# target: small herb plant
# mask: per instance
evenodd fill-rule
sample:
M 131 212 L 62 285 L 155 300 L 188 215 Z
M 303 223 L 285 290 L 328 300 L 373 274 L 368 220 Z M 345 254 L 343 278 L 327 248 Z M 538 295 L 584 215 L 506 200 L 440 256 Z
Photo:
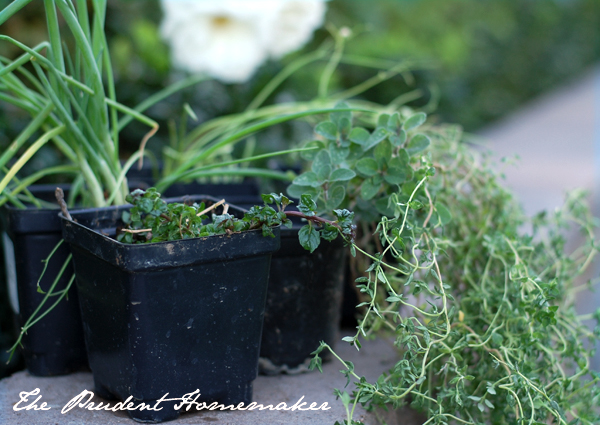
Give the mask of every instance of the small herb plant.
M 365 341 L 376 336 L 391 337 L 399 351 L 399 361 L 374 382 L 368 382 L 351 362 L 345 361 L 324 342 L 315 352 L 311 367 L 321 369 L 320 352 L 329 349 L 342 364 L 349 384 L 354 381 L 352 394 L 336 389 L 349 414 L 343 424 L 359 424 L 352 418 L 355 406 L 398 408 L 406 404 L 426 415 L 425 425 L 467 424 L 472 425 L 544 424 L 581 425 L 600 424 L 600 374 L 590 369 L 593 347 L 600 335 L 600 325 L 591 331 L 581 321 L 594 318 L 600 323 L 600 312 L 580 317 L 573 307 L 574 294 L 587 285 L 581 282 L 598 249 L 594 241 L 594 221 L 581 193 L 574 193 L 556 215 L 541 214 L 531 219 L 525 216 L 512 195 L 503 188 L 487 158 L 465 143 L 459 128 L 425 126 L 425 114 L 382 115 L 375 129 L 352 128 L 350 117 L 344 112 L 317 126 L 315 131 L 324 139 L 310 143 L 320 149 L 306 158 L 312 159 L 311 170 L 297 176 L 288 193 L 305 190 L 330 207 L 340 205 L 355 208 L 363 234 L 352 246 L 355 265 L 365 272 L 356 280 L 362 299 L 358 307 L 362 314 L 355 333 L 343 339 L 360 350 Z M 576 250 L 567 251 L 565 232 L 574 227 L 581 229 L 585 240 Z
M 265 205 L 252 207 L 241 219 L 227 213 L 228 207 L 224 200 L 207 207 L 204 202 L 191 204 L 181 203 L 166 203 L 154 187 L 145 191 L 137 189 L 127 196 L 127 200 L 134 206 L 128 211 L 123 212 L 122 219 L 127 226 L 117 236 L 118 241 L 126 243 L 138 243 L 159 242 L 226 234 L 262 229 L 263 236 L 274 237 L 273 227 L 283 225 L 292 228 L 292 222 L 289 217 L 296 217 L 307 220 L 307 224 L 299 230 L 299 241 L 304 248 L 312 252 L 319 246 L 321 238 L 330 241 L 340 235 L 351 242 L 354 234 L 353 213 L 347 210 L 335 210 L 333 213 L 336 219 L 332 221 L 316 215 L 317 206 L 309 195 L 303 195 L 298 205 L 298 211 L 286 211 L 286 207 L 293 203 L 290 199 L 283 195 L 271 194 L 261 195 Z M 207 214 L 222 205 L 224 211 L 220 214 Z M 277 209 L 268 205 L 273 203 Z
M 295 197 L 302 193 L 308 193 L 316 199 L 328 210 L 344 206 L 356 212 L 362 222 L 378 221 L 381 216 L 392 216 L 400 211 L 397 204 L 407 202 L 414 189 L 427 176 L 432 176 L 435 170 L 431 163 L 421 158 L 421 154 L 427 149 L 431 142 L 429 137 L 420 128 L 426 120 L 426 113 L 405 113 L 381 114 L 373 131 L 361 126 L 353 126 L 353 115 L 345 103 L 339 103 L 335 106 L 340 110 L 330 114 L 330 119 L 319 123 L 314 130 L 322 139 L 309 142 L 305 147 L 314 149 L 301 153 L 304 159 L 311 161 L 311 169 L 299 175 L 288 188 L 288 193 Z M 417 207 L 425 202 L 426 198 L 422 197 L 421 201 L 412 198 L 412 207 Z M 422 196 L 422 191 L 417 193 L 417 197 Z M 419 167 L 413 168 L 416 163 Z

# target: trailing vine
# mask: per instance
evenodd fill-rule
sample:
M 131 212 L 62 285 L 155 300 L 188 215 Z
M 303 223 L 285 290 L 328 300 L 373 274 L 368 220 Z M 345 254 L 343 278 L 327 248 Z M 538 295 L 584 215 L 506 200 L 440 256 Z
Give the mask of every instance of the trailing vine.
M 338 115 L 316 129 L 323 139 L 311 143 L 323 149 L 312 154 L 312 169 L 295 179 L 291 193 L 310 185 L 316 196 L 341 205 L 356 207 L 365 235 L 351 245 L 356 265 L 366 272 L 355 280 L 363 298 L 358 306 L 361 313 L 356 332 L 343 340 L 360 349 L 367 339 L 390 336 L 401 354 L 398 362 L 375 382 L 368 382 L 351 362 L 345 361 L 325 342 L 316 350 L 310 367 L 321 369 L 320 352 L 328 349 L 343 365 L 348 387 L 353 381 L 352 391 L 335 390 L 349 412 L 344 424 L 358 424 L 352 417 L 356 405 L 401 407 L 407 405 L 427 415 L 424 424 L 499 424 L 600 424 L 600 374 L 590 369 L 591 350 L 600 335 L 600 325 L 593 330 L 586 328 L 573 308 L 573 294 L 591 284 L 581 282 L 598 249 L 594 241 L 594 223 L 582 192 L 572 192 L 563 209 L 554 214 L 541 213 L 531 219 L 525 216 L 511 193 L 504 189 L 487 157 L 466 144 L 458 127 L 426 127 L 424 114 L 383 116 L 374 131 L 352 129 L 347 117 Z M 576 226 L 582 231 L 584 241 L 573 251 L 566 250 L 566 234 Z M 358 171 L 352 175 L 335 171 L 346 168 Z M 600 324 L 600 310 L 585 318 L 595 318 Z M 344 197 L 334 197 L 336 191 L 344 192 Z M 332 175 L 346 179 L 330 181 Z M 422 125 L 419 134 L 412 130 Z

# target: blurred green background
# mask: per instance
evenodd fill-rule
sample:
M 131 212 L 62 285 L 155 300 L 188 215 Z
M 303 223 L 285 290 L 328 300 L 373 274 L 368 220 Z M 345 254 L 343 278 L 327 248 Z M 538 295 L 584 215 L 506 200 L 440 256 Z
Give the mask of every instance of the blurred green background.
M 414 81 L 399 76 L 368 91 L 364 96 L 377 103 L 388 103 L 402 93 L 417 89 L 422 90 L 422 96 L 410 104 L 416 107 L 425 107 L 442 121 L 457 122 L 471 132 L 505 115 L 530 99 L 578 75 L 587 67 L 600 59 L 600 0 L 330 0 L 328 4 L 327 22 L 338 28 L 348 26 L 354 35 L 347 45 L 348 55 L 380 59 L 382 63 L 405 61 L 416 64 L 412 66 Z M 158 30 L 162 18 L 158 0 L 108 0 L 109 8 L 106 24 L 117 81 L 118 99 L 131 107 L 182 75 L 170 67 L 168 47 L 162 42 Z M 277 62 L 266 63 L 248 83 L 232 85 L 209 81 L 157 105 L 149 113 L 153 118 L 163 121 L 180 115 L 182 102 L 189 102 L 201 121 L 214 116 L 241 111 L 264 84 L 285 64 L 302 53 L 313 50 L 329 37 L 328 30 L 320 29 L 304 49 Z M 9 34 L 31 45 L 45 38 L 43 7 L 41 2 L 33 2 L 14 19 L 3 25 L 0 32 Z M 311 66 L 290 80 L 274 95 L 274 99 L 308 99 L 316 94 L 318 70 Z M 332 81 L 339 88 L 353 86 L 377 73 L 373 68 L 342 65 Z M 0 136 L 0 146 L 6 145 L 15 131 L 27 122 L 3 109 L 0 124 L 4 130 Z M 144 128 L 134 124 L 125 130 L 123 137 L 131 140 L 135 147 Z M 11 56 L 17 53 L 4 42 L 0 47 L 0 53 Z M 0 6 L 8 4 L 9 0 L 0 0 Z
M 418 61 L 423 65 L 414 67 L 415 85 L 408 86 L 401 76 L 366 93 L 365 97 L 380 103 L 387 103 L 405 91 L 421 87 L 425 96 L 413 104 L 421 106 L 433 101 L 441 120 L 455 122 L 472 131 L 505 115 L 533 97 L 576 76 L 587 67 L 600 59 L 600 0 L 333 0 L 328 3 L 327 22 L 339 27 L 346 26 L 352 29 L 354 37 L 347 44 L 347 54 L 396 61 Z M 113 37 L 112 51 L 121 82 L 119 95 L 132 100 L 132 104 L 164 84 L 169 74 L 168 50 L 161 42 L 156 30 L 160 20 L 160 8 L 148 7 L 149 0 L 110 1 L 112 14 L 106 23 Z M 241 110 L 261 86 L 282 66 L 277 62 L 264 66 L 248 84 L 228 86 L 210 82 L 202 85 L 192 98 L 195 108 L 202 110 L 208 116 Z M 312 70 L 293 79 L 282 89 L 297 98 L 308 98 L 316 94 L 316 84 L 309 79 L 316 75 Z M 374 74 L 372 69 L 342 65 L 334 81 L 343 88 L 362 82 Z M 313 49 L 330 35 L 321 29 L 304 51 Z
M 378 2 L 362 1 L 332 1 L 330 17 L 333 22 L 360 22 L 364 16 L 365 32 L 347 47 L 349 52 L 369 52 L 378 57 L 399 58 L 403 57 L 429 59 L 435 67 L 417 72 L 417 85 L 434 88 L 439 97 L 437 112 L 443 120 L 462 124 L 470 132 L 505 115 L 533 97 L 575 77 L 587 67 L 600 59 L 600 2 L 596 0 L 427 0 L 401 1 L 383 0 Z M 384 102 L 393 86 L 380 87 L 376 94 Z
M 411 75 L 396 76 L 361 95 L 369 101 L 386 104 L 404 93 L 417 91 L 420 95 L 409 104 L 433 114 L 434 119 L 462 124 L 469 131 L 475 131 L 506 115 L 536 96 L 575 78 L 600 59 L 600 0 L 333 0 L 328 3 L 327 21 L 336 28 L 346 26 L 352 30 L 352 39 L 348 42 L 346 51 L 351 58 L 370 57 L 384 65 L 404 61 L 411 64 Z M 168 47 L 162 42 L 158 30 L 162 18 L 158 0 L 108 0 L 109 7 L 106 25 L 116 77 L 118 100 L 129 106 L 134 106 L 183 75 L 170 67 Z M 158 151 L 167 133 L 165 122 L 180 116 L 183 102 L 188 102 L 201 121 L 224 114 L 242 111 L 265 83 L 286 64 L 303 53 L 313 50 L 331 36 L 326 29 L 320 29 L 304 49 L 276 62 L 266 63 L 251 80 L 243 84 L 229 85 L 208 81 L 172 97 L 149 110 L 147 114 L 161 123 L 161 132 L 148 146 Z M 42 1 L 34 1 L 15 17 L 0 27 L 0 33 L 10 35 L 30 46 L 45 39 L 45 21 Z M 268 101 L 307 100 L 316 95 L 318 71 L 326 65 L 322 62 L 307 68 L 286 82 Z M 12 139 L 28 122 L 28 116 L 0 102 L 0 150 L 6 148 Z M 332 80 L 333 90 L 354 86 L 378 73 L 373 67 L 342 64 Z M 5 348 L 11 339 L 12 319 L 5 298 L 4 273 L 0 273 L 0 345 Z M 147 128 L 134 124 L 124 129 L 122 142 L 126 150 L 135 150 Z M 29 164 L 31 170 L 61 162 L 60 156 L 48 147 Z M 6 43 L 0 43 L 0 55 L 14 57 L 20 53 Z M 294 134 L 277 134 L 279 140 L 294 139 Z M 1 362 L 0 377 L 11 371 Z M 295 128 L 288 128 L 273 131 L 293 133 Z M 10 0 L 0 0 L 0 9 L 9 4 Z

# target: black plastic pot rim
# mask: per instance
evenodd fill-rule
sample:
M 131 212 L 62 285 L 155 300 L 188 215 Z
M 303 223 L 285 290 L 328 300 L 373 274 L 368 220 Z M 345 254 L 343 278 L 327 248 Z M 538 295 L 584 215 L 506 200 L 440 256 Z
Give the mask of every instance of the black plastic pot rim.
M 279 250 L 280 226 L 274 227 L 273 232 L 277 240 L 276 247 L 260 239 L 272 239 L 262 235 L 262 229 L 233 233 L 229 235 L 216 235 L 197 238 L 142 244 L 128 244 L 120 242 L 106 234 L 102 234 L 102 227 L 95 229 L 76 222 L 78 216 L 96 215 L 91 221 L 99 223 L 104 220 L 121 221 L 121 211 L 131 209 L 131 205 L 78 210 L 72 214 L 73 221 L 68 219 L 60 212 L 63 228 L 63 239 L 73 247 L 87 251 L 92 254 L 99 255 L 109 245 L 112 255 L 100 255 L 108 262 L 120 268 L 132 271 L 137 271 L 184 266 L 209 261 L 226 261 L 232 258 L 240 258 L 246 256 L 236 251 L 231 252 L 228 248 L 230 244 L 246 238 L 248 243 L 257 245 L 258 251 L 250 256 L 272 253 Z M 204 260 L 200 261 L 195 258 L 194 253 L 203 252 Z M 195 199 L 203 198 L 213 200 L 210 196 L 199 196 Z M 138 260 L 142 255 L 131 255 L 135 252 L 143 255 L 144 260 Z M 185 256 L 178 255 L 182 252 L 188 252 Z
M 125 249 L 137 249 L 152 246 L 160 247 L 175 243 L 193 243 L 199 240 L 208 240 L 208 238 L 216 238 L 220 237 L 225 238 L 237 237 L 237 235 L 250 234 L 254 234 L 260 232 L 262 233 L 262 229 L 256 229 L 243 232 L 234 232 L 230 234 L 213 235 L 209 236 L 168 241 L 155 242 L 142 244 L 134 244 L 124 243 L 117 240 L 108 235 L 103 233 L 98 230 L 82 225 L 75 220 L 69 220 L 61 212 L 57 215 L 64 221 L 70 223 L 76 226 L 94 233 L 99 237 L 116 245 Z M 77 210 L 75 213 L 90 211 L 92 210 Z M 280 225 L 272 228 L 273 229 L 279 229 Z

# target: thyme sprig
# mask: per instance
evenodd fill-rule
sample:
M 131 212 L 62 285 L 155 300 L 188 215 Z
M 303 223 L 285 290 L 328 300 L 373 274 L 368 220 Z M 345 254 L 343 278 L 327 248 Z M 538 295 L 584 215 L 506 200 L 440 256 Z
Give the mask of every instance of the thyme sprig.
M 366 265 L 364 275 L 355 280 L 363 298 L 358 306 L 362 313 L 355 333 L 343 339 L 360 350 L 369 338 L 390 336 L 401 354 L 397 363 L 374 382 L 369 381 L 324 342 L 315 352 L 311 367 L 321 369 L 320 352 L 328 350 L 342 363 L 348 386 L 353 381 L 351 394 L 340 389 L 336 390 L 348 414 L 344 424 L 357 424 L 352 415 L 358 403 L 370 408 L 381 406 L 397 408 L 407 404 L 427 415 L 423 425 L 469 424 L 474 425 L 543 424 L 582 425 L 600 423 L 600 375 L 589 366 L 600 333 L 600 310 L 591 315 L 599 324 L 594 330 L 586 328 L 574 308 L 572 294 L 586 285 L 582 280 L 598 250 L 594 240 L 594 222 L 582 192 L 572 192 L 561 210 L 554 214 L 541 213 L 531 219 L 525 216 L 512 194 L 504 188 L 486 157 L 465 144 L 455 127 L 425 128 L 430 144 L 410 160 L 412 178 L 402 185 L 403 198 L 387 191 L 389 213 L 380 217 L 371 236 L 353 244 L 352 248 Z M 574 228 L 582 230 L 583 242 L 574 250 L 567 250 L 567 232 Z M 355 178 L 347 187 L 351 194 L 353 185 L 365 184 Z
M 350 243 L 354 238 L 353 212 L 345 210 L 333 210 L 334 221 L 316 215 L 317 205 L 309 195 L 302 196 L 298 205 L 298 211 L 285 210 L 293 202 L 284 195 L 274 193 L 262 195 L 263 206 L 254 206 L 240 218 L 228 213 L 228 206 L 224 199 L 209 206 L 205 204 L 179 202 L 169 203 L 162 199 L 154 187 L 145 191 L 138 189 L 127 195 L 127 201 L 134 206 L 122 214 L 122 220 L 126 226 L 122 228 L 117 236 L 118 241 L 126 243 L 138 243 L 159 242 L 226 234 L 262 229 L 263 236 L 274 237 L 273 228 L 280 225 L 292 228 L 292 223 L 289 217 L 297 217 L 308 221 L 299 231 L 299 241 L 304 248 L 312 252 L 319 246 L 321 239 L 334 240 L 339 234 Z M 223 205 L 221 214 L 214 213 L 217 207 Z M 207 213 L 212 213 L 210 218 Z

